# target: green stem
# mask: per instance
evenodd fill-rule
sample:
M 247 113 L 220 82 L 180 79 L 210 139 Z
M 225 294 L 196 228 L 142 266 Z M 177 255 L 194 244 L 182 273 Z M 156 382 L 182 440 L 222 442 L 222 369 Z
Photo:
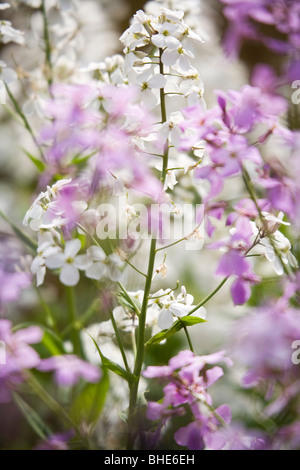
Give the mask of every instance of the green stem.
M 134 369 L 134 374 L 138 379 L 130 385 L 129 411 L 128 416 L 128 436 L 127 449 L 129 450 L 133 448 L 135 437 L 135 418 L 137 398 L 139 382 L 144 358 L 145 340 L 145 330 L 147 309 L 151 287 L 153 275 L 156 252 L 156 239 L 151 240 L 147 274 L 141 311 L 139 317 L 139 321 L 137 339 L 137 351 Z M 163 165 L 161 179 L 162 183 L 164 184 L 167 174 L 169 149 L 169 143 L 167 139 L 165 147 L 163 159 Z M 160 88 L 161 122 L 163 123 L 167 121 L 167 117 L 165 97 L 165 93 L 164 88 Z M 164 74 L 164 67 L 161 58 L 164 49 L 159 48 L 159 68 L 162 75 Z
M 166 178 L 168 165 L 169 145 L 168 140 L 166 141 L 163 159 L 163 165 L 161 178 L 163 185 L 164 183 Z M 160 89 L 160 93 L 161 113 L 162 123 L 164 123 L 167 121 L 166 104 L 165 97 L 166 95 L 163 87 Z M 163 51 L 160 47 L 159 52 L 159 66 L 160 72 L 163 76 L 164 74 L 164 66 L 162 61 L 161 58 Z
M 46 78 L 47 78 L 48 85 L 50 88 L 51 84 L 52 86 L 53 78 L 52 55 L 48 24 L 47 14 L 46 13 L 45 0 L 42 0 L 41 8 L 42 12 L 43 20 L 44 31 L 45 53 Z
M 148 300 L 150 292 L 154 267 L 156 248 L 156 239 L 152 239 L 150 248 L 149 261 L 142 306 L 139 318 L 136 360 L 134 370 L 134 374 L 137 378 L 136 382 L 130 384 L 130 392 L 129 413 L 128 420 L 129 428 L 127 449 L 129 450 L 133 447 L 135 435 L 134 428 L 134 422 L 139 381 L 144 357 L 145 330 L 147 309 L 148 305 Z
M 191 339 L 186 326 L 181 320 L 179 317 L 179 321 L 182 323 L 184 331 L 185 331 L 185 333 L 189 346 L 190 350 L 194 353 L 194 350 Z
M 39 288 L 36 287 L 36 291 L 39 298 L 40 302 L 44 309 L 46 317 L 46 325 L 50 327 L 55 329 L 57 332 L 57 327 L 55 319 L 47 303 L 44 299 L 41 293 Z
M 157 249 L 156 248 L 156 252 L 158 252 L 164 250 L 173 246 L 183 241 L 186 241 L 186 237 L 183 237 L 183 238 L 176 241 L 170 244 Z
M 187 314 L 190 315 L 191 315 L 201 307 L 207 303 L 222 287 L 228 279 L 230 277 L 225 277 L 221 282 L 213 291 L 198 304 Z
M 76 308 L 75 295 L 74 288 L 72 287 L 66 286 L 66 291 L 68 310 L 70 324 L 73 326 L 71 334 L 71 337 L 75 354 L 80 356 L 82 355 L 82 351 L 80 337 L 80 325 L 77 321 Z
M 244 167 L 242 177 L 247 190 L 251 198 L 254 203 L 259 215 L 259 217 L 263 226 L 266 237 L 267 236 L 274 251 L 274 252 L 279 259 L 282 266 L 283 270 L 288 277 L 290 278 L 291 275 L 285 264 L 282 259 L 280 254 L 278 251 L 272 238 L 268 233 L 268 230 L 267 225 L 257 201 L 255 193 L 251 185 L 251 182 L 250 177 L 246 169 Z
M 31 136 L 33 141 L 37 148 L 40 154 L 42 161 L 45 161 L 45 157 L 41 149 L 41 147 L 37 140 L 29 122 L 26 117 L 17 101 L 14 97 L 8 85 L 4 82 L 7 93 L 9 97 L 12 102 L 16 112 L 19 115 L 23 122 L 24 126 Z
M 130 374 L 131 374 L 130 368 L 129 368 L 125 352 L 122 341 L 116 322 L 112 311 L 110 311 L 110 316 L 111 320 L 115 333 L 116 337 L 120 350 L 123 360 L 126 371 Z
M 33 391 L 49 409 L 59 416 L 64 422 L 68 426 L 72 429 L 76 431 L 76 433 L 80 438 L 84 440 L 88 448 L 90 447 L 87 437 L 83 436 L 77 425 L 65 410 L 46 390 L 39 382 L 30 371 L 26 371 L 25 375 L 26 381 Z

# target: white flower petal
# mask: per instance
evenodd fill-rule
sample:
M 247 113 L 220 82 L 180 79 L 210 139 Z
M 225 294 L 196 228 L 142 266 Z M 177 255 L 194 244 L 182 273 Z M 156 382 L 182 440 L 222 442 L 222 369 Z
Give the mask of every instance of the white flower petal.
M 105 253 L 101 247 L 94 245 L 93 245 L 88 248 L 87 253 L 96 261 L 103 261 L 107 258 L 106 257 Z
M 172 326 L 174 319 L 172 313 L 167 309 L 163 309 L 160 313 L 157 321 L 157 325 L 162 329 L 168 329 Z
M 99 280 L 105 275 L 106 271 L 106 266 L 104 263 L 100 262 L 96 262 L 89 266 L 85 273 L 88 278 L 92 279 Z
M 283 272 L 283 267 L 279 258 L 279 257 L 276 256 L 275 260 L 273 264 L 274 269 L 277 275 L 282 275 L 284 271 Z
M 81 248 L 81 243 L 79 239 L 75 239 L 73 240 L 67 241 L 65 245 L 65 259 L 71 258 L 75 258 L 75 257 Z
M 62 268 L 61 272 L 60 273 L 59 278 L 61 282 L 62 283 L 67 286 L 75 286 L 78 282 L 80 278 L 79 272 L 77 268 L 72 264 L 65 264 Z
M 169 309 L 173 315 L 177 317 L 181 317 L 187 315 L 191 309 L 189 306 L 182 304 L 178 302 L 174 302 L 170 305 Z
M 74 264 L 77 268 L 81 270 L 85 270 L 89 267 L 90 267 L 93 262 L 90 256 L 86 254 L 84 255 L 78 255 L 74 260 Z
M 65 261 L 65 257 L 63 253 L 57 253 L 47 258 L 45 262 L 46 266 L 50 269 L 55 269 L 60 268 L 64 265 Z
M 158 88 L 160 89 L 165 87 L 166 83 L 166 79 L 163 75 L 159 73 L 152 76 L 152 77 L 148 82 L 150 88 Z
M 164 65 L 168 66 L 172 66 L 173 65 L 177 62 L 178 58 L 178 52 L 175 50 L 170 50 L 166 49 L 163 53 L 161 59 Z

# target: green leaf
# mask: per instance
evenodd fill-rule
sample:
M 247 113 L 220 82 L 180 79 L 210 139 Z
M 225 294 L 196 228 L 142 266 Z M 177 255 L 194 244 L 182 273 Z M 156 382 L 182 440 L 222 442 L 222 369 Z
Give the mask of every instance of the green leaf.
M 178 332 L 185 326 L 190 326 L 201 323 L 205 322 L 207 321 L 199 317 L 186 315 L 186 316 L 181 318 L 175 322 L 173 324 L 171 328 L 163 330 L 155 335 L 147 341 L 146 345 L 144 346 L 148 347 L 157 344 L 166 339 L 167 339 L 173 335 Z
M 16 235 L 25 245 L 29 246 L 32 250 L 36 251 L 37 247 L 37 243 L 30 238 L 20 229 L 12 222 L 10 221 L 2 211 L 0 211 L 0 217 L 8 223 L 11 227 Z
M 54 332 L 47 328 L 43 327 L 44 329 L 44 335 L 41 342 L 47 349 L 52 355 L 58 355 L 65 354 L 65 350 L 62 342 L 60 339 Z
M 94 151 L 89 154 L 84 156 L 83 157 L 80 153 L 76 155 L 74 155 L 76 156 L 72 159 L 71 164 L 79 165 L 86 162 L 87 161 L 95 154 L 98 152 L 96 151 Z
M 58 355 L 65 354 L 65 351 L 62 340 L 60 338 L 54 331 L 40 323 L 36 322 L 24 322 L 19 324 L 12 329 L 12 331 L 17 331 L 21 329 L 27 328 L 31 326 L 36 326 L 40 328 L 45 332 L 41 341 L 41 342 L 49 352 L 53 355 Z
M 27 149 L 22 148 L 23 151 L 36 167 L 40 172 L 43 172 L 45 170 L 46 166 L 42 161 L 35 157 L 26 150 Z
M 13 396 L 15 401 L 20 410 L 27 421 L 32 428 L 37 434 L 41 439 L 45 439 L 52 434 L 52 432 L 37 413 L 14 391 Z
M 132 297 L 124 290 L 118 292 L 117 295 L 118 300 L 119 304 L 125 308 L 132 310 L 138 315 L 140 314 L 141 306 L 142 308 L 141 304 L 138 299 Z
M 75 399 L 72 405 L 70 413 L 74 420 L 79 424 L 84 421 L 90 424 L 95 424 L 102 411 L 103 407 L 105 403 L 107 394 L 109 389 L 109 378 L 107 370 L 103 369 L 102 379 L 98 383 L 85 385 L 85 386 L 81 392 Z
M 127 382 L 132 383 L 132 382 L 136 381 L 136 377 L 134 375 L 129 373 L 124 369 L 116 363 L 112 361 L 103 355 L 95 339 L 89 334 L 87 330 L 85 330 L 92 340 L 94 344 L 101 359 L 103 367 L 107 368 L 116 374 L 124 378 Z

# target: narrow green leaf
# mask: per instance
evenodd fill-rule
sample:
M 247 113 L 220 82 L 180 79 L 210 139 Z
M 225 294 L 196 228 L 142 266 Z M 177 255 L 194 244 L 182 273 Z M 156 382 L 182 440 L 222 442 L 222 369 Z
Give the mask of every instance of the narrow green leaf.
M 21 329 L 27 328 L 31 326 L 37 326 L 43 330 L 44 334 L 41 342 L 49 352 L 53 355 L 58 355 L 65 354 L 65 351 L 62 340 L 60 338 L 54 331 L 49 328 L 38 322 L 24 322 L 19 324 L 12 329 L 12 331 L 17 331 Z
M 27 421 L 32 428 L 37 434 L 41 439 L 45 439 L 52 434 L 52 432 L 37 413 L 14 391 L 13 396 L 15 401 L 20 410 Z
M 81 392 L 75 399 L 71 407 L 71 411 L 70 413 L 74 420 L 79 424 L 84 421 L 90 424 L 95 424 L 100 415 L 106 400 L 106 398 L 109 388 L 109 376 L 107 370 L 103 368 L 103 374 L 101 379 L 98 383 L 85 385 L 85 386 Z
M 94 155 L 95 155 L 97 151 L 94 151 L 90 153 L 90 154 L 83 156 L 80 154 L 74 155 L 76 156 L 72 159 L 71 164 L 79 165 L 86 162 L 87 161 Z
M 203 318 L 190 316 L 186 316 L 181 318 L 173 323 L 172 327 L 167 330 L 165 329 L 158 333 L 148 340 L 145 346 L 148 347 L 157 344 L 166 339 L 167 339 L 172 336 L 176 333 L 180 331 L 184 326 L 190 326 L 201 323 L 206 322 L 206 320 L 202 319 Z
M 32 162 L 40 172 L 42 172 L 44 171 L 46 167 L 44 163 L 42 161 L 35 157 L 26 150 L 27 149 L 22 148 L 23 151 L 26 155 Z
M 129 373 L 116 363 L 112 361 L 103 355 L 95 339 L 89 334 L 87 330 L 85 330 L 92 340 L 102 361 L 102 365 L 104 368 L 106 367 L 113 372 L 118 375 L 122 377 L 127 381 L 130 383 L 134 382 L 136 379 L 134 375 Z
M 16 235 L 22 242 L 33 250 L 36 251 L 37 247 L 37 243 L 26 235 L 22 230 L 17 227 L 14 223 L 9 220 L 5 214 L 1 211 L 0 212 L 0 217 L 4 220 L 9 224 Z

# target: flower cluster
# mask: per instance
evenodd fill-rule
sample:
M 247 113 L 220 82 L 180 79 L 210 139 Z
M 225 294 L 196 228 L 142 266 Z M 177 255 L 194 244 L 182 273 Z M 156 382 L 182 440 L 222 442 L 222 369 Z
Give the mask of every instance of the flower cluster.
M 233 365 L 231 360 L 225 357 L 223 351 L 207 356 L 196 356 L 190 351 L 181 351 L 178 355 L 173 357 L 167 366 L 149 366 L 142 374 L 147 378 L 157 378 L 170 381 L 164 388 L 164 397 L 161 403 L 149 402 L 147 414 L 148 419 L 155 421 L 159 420 L 163 425 L 173 416 L 186 414 L 186 406 L 192 412 L 193 420 L 190 424 L 177 430 L 174 436 L 175 441 L 180 445 L 185 446 L 192 450 L 200 450 L 206 447 L 213 449 L 220 449 L 226 444 L 219 433 L 219 426 L 229 424 L 231 420 L 230 408 L 226 405 L 221 405 L 215 411 L 212 406 L 212 399 L 207 390 L 212 385 L 223 375 L 223 370 L 215 363 L 224 362 L 229 366 Z
M 274 52 L 288 57 L 288 62 L 286 65 L 287 76 L 290 81 L 296 80 L 299 76 L 300 65 L 299 56 L 300 26 L 300 13 L 299 2 L 296 0 L 287 1 L 283 0 L 261 0 L 256 2 L 235 0 L 220 0 L 225 6 L 224 13 L 230 24 L 230 26 L 225 37 L 225 45 L 226 49 L 229 54 L 238 54 L 244 39 L 248 39 L 262 43 L 269 49 Z M 272 28 L 271 34 L 268 28 Z

